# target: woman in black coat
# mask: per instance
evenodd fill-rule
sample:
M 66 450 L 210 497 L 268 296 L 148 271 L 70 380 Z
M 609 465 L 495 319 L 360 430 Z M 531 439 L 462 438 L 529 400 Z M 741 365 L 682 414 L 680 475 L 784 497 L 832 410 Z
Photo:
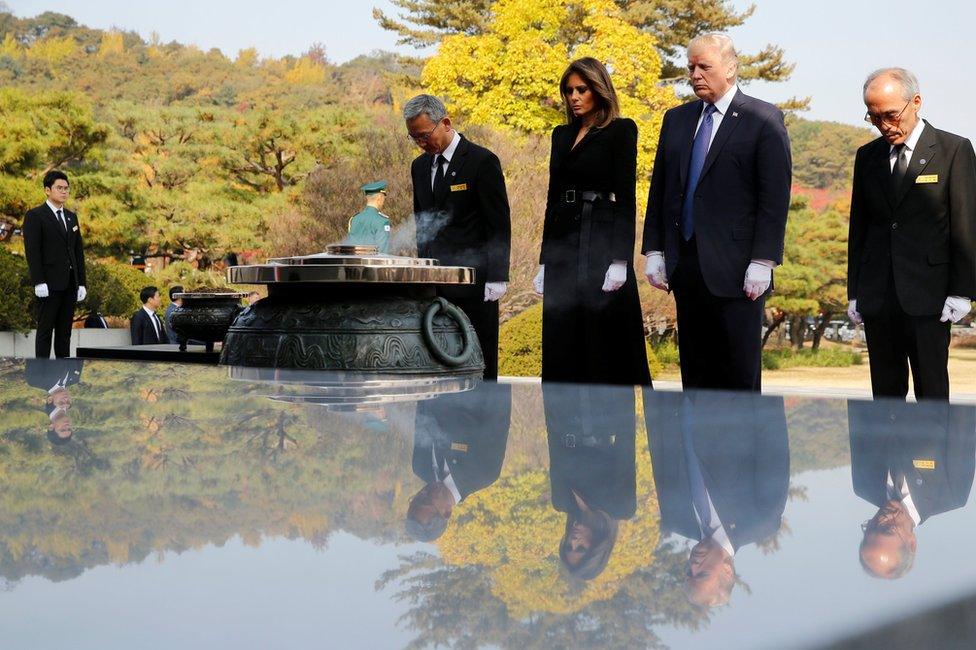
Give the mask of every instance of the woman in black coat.
M 539 271 L 534 281 L 536 291 L 544 294 L 542 380 L 546 381 L 651 385 L 636 277 L 632 266 L 636 221 L 637 127 L 632 120 L 620 117 L 616 95 L 606 68 L 594 58 L 574 60 L 562 77 L 561 88 L 567 111 L 567 124 L 556 127 L 552 134 L 550 175 Z

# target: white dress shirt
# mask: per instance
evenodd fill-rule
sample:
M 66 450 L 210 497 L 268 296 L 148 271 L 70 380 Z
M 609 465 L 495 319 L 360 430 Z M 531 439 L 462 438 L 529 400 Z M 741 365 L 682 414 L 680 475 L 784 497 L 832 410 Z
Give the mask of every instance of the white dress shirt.
M 925 128 L 925 124 L 920 118 L 911 133 L 905 141 L 903 150 L 905 154 L 908 163 L 911 162 L 913 153 L 916 148 L 922 132 Z M 895 146 L 891 144 L 889 152 L 889 156 L 890 170 L 893 170 L 898 157 Z
M 728 111 L 731 105 L 733 99 L 738 90 L 738 86 L 734 84 L 725 94 L 714 103 L 716 110 L 712 115 L 713 124 L 708 145 L 710 147 L 725 115 Z M 704 110 L 708 103 L 704 104 L 697 124 L 695 133 L 696 135 L 704 118 Z
M 154 311 L 143 305 L 142 309 L 149 315 L 151 323 L 153 324 L 154 329 L 156 332 L 157 340 L 161 340 L 160 331 L 160 326 L 156 315 Z
M 888 499 L 900 501 L 905 507 L 908 513 L 916 526 L 920 524 L 921 518 L 914 503 L 910 492 L 908 488 L 907 479 L 903 480 L 902 485 L 896 489 L 890 470 L 887 475 L 887 481 L 886 483 Z
M 437 464 L 437 460 L 434 447 L 432 447 L 432 462 L 435 478 L 440 478 L 441 482 L 449 489 L 453 497 L 455 505 L 459 503 L 462 499 L 459 490 L 454 481 L 446 458 L 442 459 L 442 467 L 438 468 Z
M 452 141 L 441 155 L 445 160 L 443 163 L 443 172 L 446 176 L 447 169 L 458 145 L 461 138 L 459 133 L 455 131 Z M 431 167 L 431 187 L 433 190 L 434 181 L 436 173 L 436 163 L 437 157 L 435 154 Z
M 66 231 L 67 231 L 66 219 L 63 212 L 64 208 L 59 208 L 52 204 L 50 200 L 46 200 L 46 205 L 51 209 L 55 216 L 58 221 L 59 225 Z M 59 210 L 61 214 L 59 217 Z

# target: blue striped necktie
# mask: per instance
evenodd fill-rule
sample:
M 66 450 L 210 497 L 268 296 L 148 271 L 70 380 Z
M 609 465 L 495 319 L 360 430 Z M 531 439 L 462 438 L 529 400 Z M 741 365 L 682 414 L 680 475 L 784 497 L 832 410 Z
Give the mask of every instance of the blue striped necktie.
M 717 110 L 714 104 L 706 104 L 702 121 L 697 133 L 694 139 L 682 212 L 681 229 L 684 240 L 689 241 L 694 233 L 694 221 L 693 217 L 694 203 L 694 196 L 704 165 L 710 143 L 713 126 L 713 115 Z

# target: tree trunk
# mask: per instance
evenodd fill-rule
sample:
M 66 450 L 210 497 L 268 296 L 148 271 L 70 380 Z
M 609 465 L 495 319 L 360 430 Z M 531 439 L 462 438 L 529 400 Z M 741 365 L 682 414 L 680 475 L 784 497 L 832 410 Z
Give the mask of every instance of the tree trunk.
M 767 329 L 763 336 L 761 348 L 764 349 L 770 337 L 774 332 L 786 319 L 786 312 L 782 312 L 776 316 Z
M 812 344 L 812 349 L 815 351 L 819 351 L 821 340 L 832 315 L 832 312 L 828 311 L 824 311 L 820 320 L 814 332 Z
M 801 316 L 795 316 L 790 319 L 790 329 L 791 347 L 796 350 L 803 350 L 804 338 L 807 328 L 805 318 Z

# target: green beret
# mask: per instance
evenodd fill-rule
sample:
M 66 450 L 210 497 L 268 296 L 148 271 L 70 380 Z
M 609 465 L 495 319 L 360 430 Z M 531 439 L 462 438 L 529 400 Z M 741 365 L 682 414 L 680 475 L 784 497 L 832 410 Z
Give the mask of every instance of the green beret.
M 386 190 L 388 183 L 382 180 L 362 185 L 360 189 L 367 195 L 383 192 Z

